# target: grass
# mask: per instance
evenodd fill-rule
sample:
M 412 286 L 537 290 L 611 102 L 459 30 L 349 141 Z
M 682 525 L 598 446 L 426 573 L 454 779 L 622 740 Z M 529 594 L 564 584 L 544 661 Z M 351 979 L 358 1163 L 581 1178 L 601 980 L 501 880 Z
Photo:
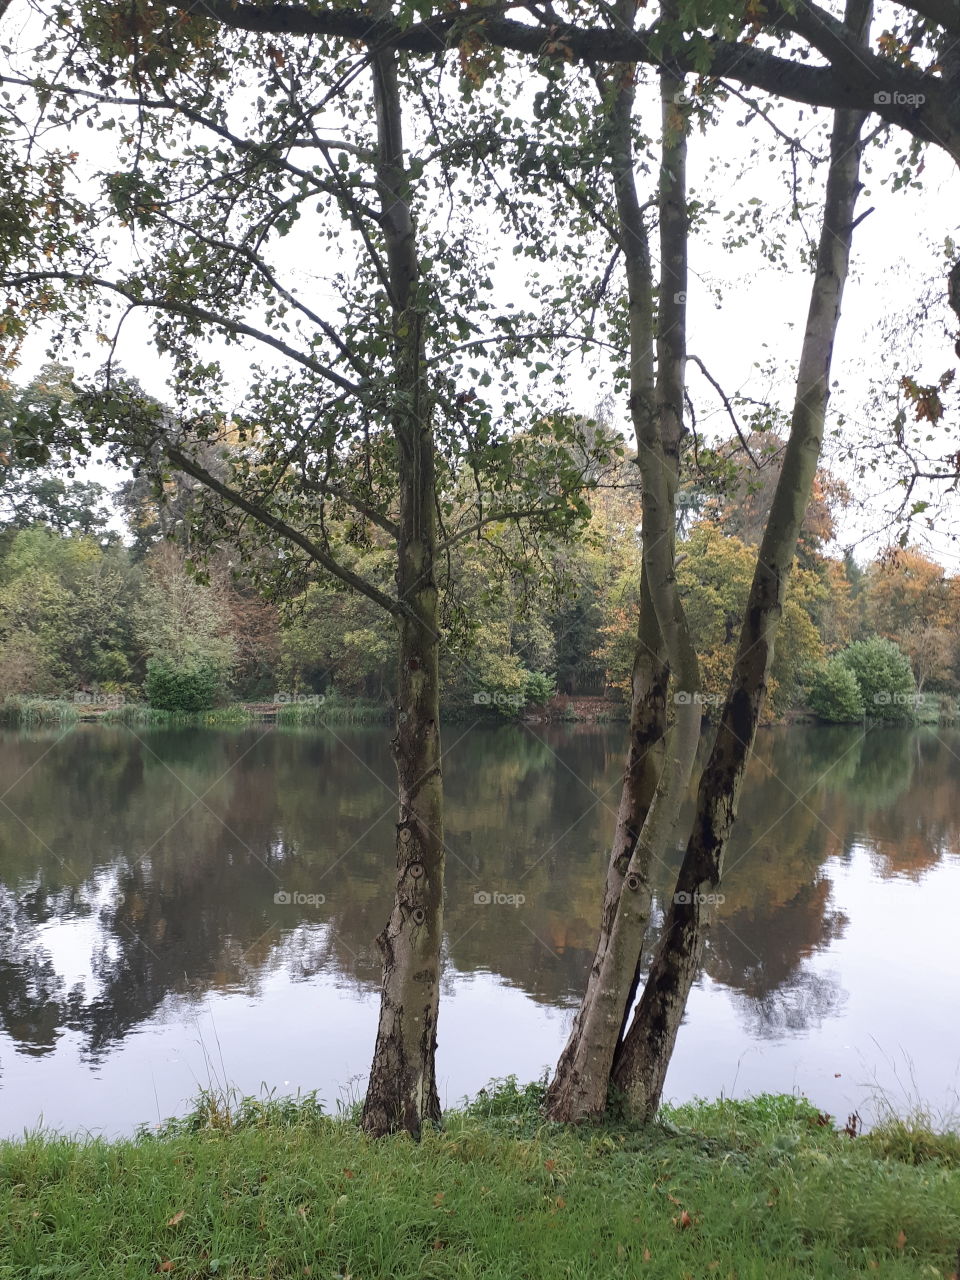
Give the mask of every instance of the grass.
M 73 700 L 22 696 L 11 696 L 0 702 L 0 726 L 26 728 L 48 725 L 70 726 L 85 718 L 108 724 L 122 724 L 152 727 L 198 725 L 209 727 L 227 727 L 261 723 L 264 717 L 243 703 L 236 703 L 193 714 L 160 711 L 143 703 L 127 702 L 117 704 L 105 698 L 102 704 L 78 703 Z M 321 704 L 280 704 L 276 718 L 277 725 L 288 727 L 330 724 L 361 724 L 381 722 L 390 719 L 390 705 L 364 700 L 347 700 L 332 694 Z
M 628 1277 L 763 1280 L 773 1277 L 948 1277 L 953 1271 L 960 1232 L 960 1155 L 955 1137 L 908 1144 L 880 1130 L 853 1140 L 822 1124 L 814 1107 L 792 1096 L 667 1108 L 656 1127 L 567 1130 L 541 1122 L 542 1085 L 519 1087 L 509 1079 L 447 1117 L 443 1132 L 428 1132 L 417 1146 L 401 1135 L 374 1143 L 358 1130 L 354 1113 L 326 1116 L 315 1099 L 242 1101 L 230 1107 L 208 1095 L 190 1117 L 116 1144 L 38 1134 L 0 1146 L 0 1277 L 123 1278 L 168 1274 L 183 1278 L 369 1280 L 579 1280 Z

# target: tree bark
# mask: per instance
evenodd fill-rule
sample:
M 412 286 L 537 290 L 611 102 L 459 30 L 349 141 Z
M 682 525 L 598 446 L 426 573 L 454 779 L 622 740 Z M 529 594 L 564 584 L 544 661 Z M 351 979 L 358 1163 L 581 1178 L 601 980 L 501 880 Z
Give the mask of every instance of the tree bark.
M 378 1033 L 363 1111 L 363 1128 L 376 1136 L 402 1128 L 418 1139 L 424 1122 L 440 1122 L 435 1062 L 443 914 L 443 804 L 439 720 L 439 617 L 434 565 L 437 541 L 434 448 L 431 407 L 425 376 L 425 318 L 416 294 L 418 264 L 408 176 L 404 166 L 397 54 L 383 51 L 373 58 L 379 141 L 378 179 L 393 315 L 394 404 L 391 421 L 396 441 L 400 499 L 397 575 L 399 618 L 397 729 L 392 744 L 398 779 L 397 876 L 394 909 L 377 941 L 384 960 Z
M 651 694 L 657 690 L 663 731 L 667 671 L 673 684 L 676 708 L 654 794 L 646 803 L 642 822 L 617 829 L 608 875 L 600 938 L 585 994 L 547 1096 L 547 1112 L 553 1120 L 577 1121 L 604 1113 L 611 1069 L 628 1013 L 651 908 L 651 864 L 671 845 L 695 760 L 701 724 L 699 671 L 675 577 L 676 488 L 679 468 L 684 380 L 687 222 L 685 196 L 686 123 L 675 100 L 680 83 L 667 72 L 662 77 L 663 129 L 660 182 L 661 274 L 654 373 L 654 311 L 649 249 L 634 174 L 632 136 L 635 67 L 617 68 L 618 79 L 611 106 L 609 136 L 620 240 L 626 266 L 630 338 L 630 403 L 643 488 L 642 585 L 636 665 L 650 663 L 648 636 L 659 635 Z M 620 808 L 637 818 L 637 802 L 628 768 Z M 632 22 L 635 11 L 629 0 L 619 6 L 621 19 Z
M 720 885 L 725 847 L 736 816 L 742 780 L 763 705 L 785 593 L 803 517 L 810 498 L 823 437 L 832 353 L 849 259 L 862 149 L 863 111 L 837 111 L 832 132 L 830 165 L 817 261 L 799 367 L 791 429 L 782 470 L 758 556 L 733 673 L 717 736 L 699 785 L 696 816 L 665 923 L 638 1008 L 615 1059 L 613 1078 L 636 1119 L 647 1120 L 655 1114 L 689 992 L 698 970 L 708 918 L 700 898 Z M 865 33 L 869 23 L 869 0 L 847 0 L 847 24 Z

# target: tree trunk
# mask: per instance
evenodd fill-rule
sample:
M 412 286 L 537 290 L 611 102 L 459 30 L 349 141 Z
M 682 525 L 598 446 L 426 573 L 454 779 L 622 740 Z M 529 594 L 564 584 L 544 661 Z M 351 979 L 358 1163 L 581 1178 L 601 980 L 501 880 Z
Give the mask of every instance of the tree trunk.
M 381 52 L 373 60 L 379 139 L 378 179 L 393 316 L 394 403 L 392 425 L 396 441 L 400 499 L 397 577 L 398 596 L 403 612 L 399 619 L 397 727 L 392 746 L 397 770 L 399 806 L 396 897 L 390 918 L 378 941 L 384 960 L 379 1026 L 363 1112 L 363 1128 L 376 1136 L 402 1128 L 418 1139 L 424 1121 L 439 1123 L 440 1107 L 434 1072 L 443 920 L 443 803 L 439 722 L 439 618 L 434 566 L 436 547 L 436 503 L 433 428 L 425 372 L 424 316 L 415 297 L 418 269 L 408 176 L 404 168 L 396 53 Z
M 831 360 L 848 263 L 859 177 L 863 112 L 837 111 L 831 141 L 831 157 L 817 262 L 800 362 L 789 442 L 753 578 L 730 688 L 713 749 L 700 781 L 696 816 L 665 923 L 640 1002 L 615 1061 L 613 1079 L 636 1119 L 647 1120 L 655 1114 L 687 999 L 699 965 L 707 919 L 701 898 L 720 883 L 724 851 L 736 814 L 742 780 L 764 700 L 788 578 L 819 458 L 828 397 Z M 866 32 L 870 9 L 859 0 L 848 0 L 847 23 Z
M 663 734 L 667 671 L 672 676 L 676 708 L 654 794 L 643 796 L 644 814 L 639 823 L 639 800 L 628 767 L 620 807 L 633 821 L 618 826 L 608 873 L 600 939 L 583 1000 L 547 1096 L 547 1112 L 553 1120 L 575 1121 L 604 1113 L 611 1070 L 626 1020 L 652 906 L 651 864 L 671 845 L 694 764 L 700 734 L 699 669 L 675 579 L 675 503 L 681 436 L 685 353 L 686 243 L 685 166 L 686 124 L 676 104 L 675 78 L 665 74 L 663 84 L 663 136 L 660 186 L 661 280 L 655 378 L 653 295 L 648 243 L 635 181 L 632 150 L 633 68 L 616 69 L 619 80 L 610 115 L 609 138 L 620 238 L 626 267 L 630 328 L 630 403 L 643 487 L 643 581 L 635 667 L 650 666 L 649 711 L 642 704 L 641 715 L 660 710 L 659 732 Z M 628 5 L 621 5 L 624 20 L 633 15 Z
M 654 794 L 660 772 L 666 721 L 666 700 L 669 672 L 660 654 L 662 641 L 649 593 L 646 575 L 642 570 L 637 642 L 632 674 L 630 741 L 607 874 L 599 938 L 585 993 L 547 1094 L 546 1109 L 552 1120 L 569 1120 L 580 1116 L 595 1096 L 598 1073 L 603 1082 L 602 1095 L 606 1096 L 606 1076 L 602 1075 L 607 1045 L 611 1056 L 625 1024 L 622 1010 L 619 1022 L 595 1029 L 589 1025 L 591 1012 L 602 999 L 603 971 L 627 869 Z M 607 1008 L 604 1016 L 615 1021 L 617 1017 L 615 1004 Z

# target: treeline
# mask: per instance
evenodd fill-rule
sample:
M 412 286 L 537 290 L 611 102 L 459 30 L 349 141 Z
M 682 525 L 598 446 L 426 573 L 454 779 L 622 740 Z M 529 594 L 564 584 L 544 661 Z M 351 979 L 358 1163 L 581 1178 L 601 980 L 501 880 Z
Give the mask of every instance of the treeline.
M 257 590 L 256 575 L 229 546 L 194 566 L 177 520 L 163 530 L 157 508 L 133 483 L 122 494 L 131 536 L 108 532 L 98 493 L 85 493 L 70 527 L 55 528 L 32 509 L 22 528 L 12 520 L 0 535 L 0 685 L 4 697 L 121 698 L 168 710 L 193 711 L 232 701 L 263 701 L 323 694 L 389 705 L 395 693 L 394 641 L 389 620 L 368 601 L 319 580 L 302 581 L 282 602 L 272 603 Z M 508 714 L 557 695 L 602 697 L 617 704 L 629 687 L 639 589 L 639 497 L 620 466 L 591 495 L 592 514 L 580 537 L 539 546 L 534 573 L 508 544 L 512 530 L 487 531 L 482 541 L 462 541 L 444 589 L 444 690 L 447 713 Z M 916 548 L 891 549 L 865 567 L 823 552 L 833 532 L 832 500 L 822 484 L 814 500 L 785 609 L 771 693 L 771 717 L 809 706 L 825 719 L 909 718 L 919 695 L 960 693 L 960 581 Z M 763 515 L 759 487 L 748 502 L 690 489 L 677 572 L 701 661 L 704 702 L 719 705 L 730 671 Z M 355 546 L 356 560 L 369 577 L 386 558 L 374 540 Z

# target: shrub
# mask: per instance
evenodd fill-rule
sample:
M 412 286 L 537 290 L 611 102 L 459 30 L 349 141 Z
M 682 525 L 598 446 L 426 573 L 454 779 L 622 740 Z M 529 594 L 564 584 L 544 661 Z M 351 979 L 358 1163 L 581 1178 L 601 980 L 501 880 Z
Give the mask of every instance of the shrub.
M 865 709 L 863 696 L 853 671 L 845 664 L 840 656 L 834 656 L 820 668 L 815 677 L 809 699 L 811 707 L 820 718 L 835 723 L 846 723 L 862 719 Z
M 916 702 L 914 681 L 910 661 L 893 641 L 874 636 L 867 640 L 851 644 L 839 654 L 839 659 L 851 672 L 856 679 L 867 715 L 886 720 L 910 720 L 914 718 Z
M 214 664 L 199 661 L 190 665 L 176 666 L 162 659 L 153 658 L 147 662 L 146 693 L 151 708 L 170 712 L 190 714 L 209 709 L 215 705 L 221 691 L 220 672 Z
M 554 697 L 557 691 L 557 682 L 555 676 L 542 672 L 525 671 L 523 677 L 523 696 L 524 702 L 542 705 Z

